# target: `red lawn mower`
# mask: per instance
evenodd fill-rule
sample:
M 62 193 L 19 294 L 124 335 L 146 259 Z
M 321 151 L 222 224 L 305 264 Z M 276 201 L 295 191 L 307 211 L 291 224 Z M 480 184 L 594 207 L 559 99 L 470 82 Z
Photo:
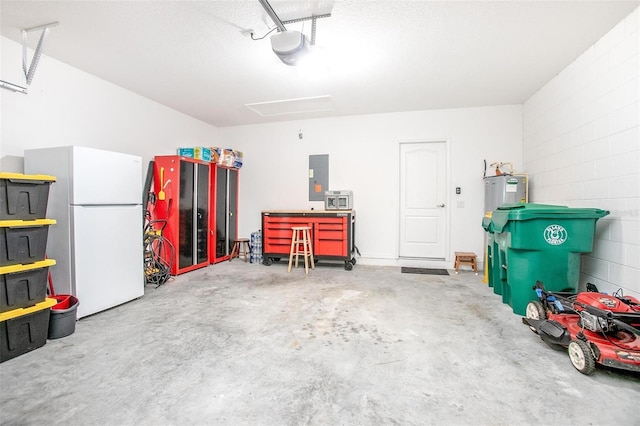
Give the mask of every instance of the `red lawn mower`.
M 613 295 L 602 293 L 591 283 L 587 284 L 587 291 L 576 294 L 563 292 L 546 292 L 542 282 L 537 282 L 534 288 L 540 301 L 531 301 L 526 308 L 526 316 L 521 320 L 540 336 L 542 340 L 552 345 L 559 345 L 567 348 L 572 365 L 580 372 L 587 375 L 593 373 L 597 364 L 640 373 L 640 301 L 633 297 L 621 295 L 620 290 Z

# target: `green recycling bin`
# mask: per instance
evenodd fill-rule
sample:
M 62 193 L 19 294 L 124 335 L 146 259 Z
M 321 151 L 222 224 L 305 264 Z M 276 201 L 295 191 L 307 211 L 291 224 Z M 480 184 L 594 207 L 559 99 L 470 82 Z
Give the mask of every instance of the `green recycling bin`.
M 484 218 L 483 216 L 482 226 L 486 233 L 487 240 L 485 266 L 488 284 L 489 287 L 493 288 L 493 293 L 500 295 L 502 294 L 502 284 L 499 278 L 498 251 L 498 247 L 495 238 L 492 220 L 490 212 Z
M 537 280 L 543 282 L 546 289 L 550 291 L 577 292 L 579 280 L 582 253 L 592 252 L 596 221 L 607 215 L 608 211 L 591 208 L 571 208 L 564 206 L 524 203 L 503 205 L 492 212 L 491 221 L 495 247 L 494 261 L 497 260 L 493 267 L 495 274 L 494 290 L 500 285 L 503 302 L 509 304 L 517 315 L 525 315 L 526 307 L 529 301 L 538 300 L 533 288 Z

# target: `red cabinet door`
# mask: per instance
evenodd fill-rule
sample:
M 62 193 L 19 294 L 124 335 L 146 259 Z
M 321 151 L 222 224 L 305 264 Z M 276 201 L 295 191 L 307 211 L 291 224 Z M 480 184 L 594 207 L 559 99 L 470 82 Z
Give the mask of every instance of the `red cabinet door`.
M 152 219 L 166 220 L 167 224 L 163 232 L 166 239 L 170 242 L 174 249 L 174 261 L 171 267 L 171 274 L 176 275 L 209 265 L 208 244 L 208 206 L 209 164 L 198 160 L 172 155 L 170 156 L 155 156 L 154 161 L 154 189 L 157 200 L 152 211 Z

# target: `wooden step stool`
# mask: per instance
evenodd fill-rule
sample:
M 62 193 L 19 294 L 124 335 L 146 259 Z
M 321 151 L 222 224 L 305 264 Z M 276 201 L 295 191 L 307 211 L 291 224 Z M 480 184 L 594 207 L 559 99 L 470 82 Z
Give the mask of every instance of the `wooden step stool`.
M 240 255 L 243 255 L 245 263 L 247 262 L 249 253 L 250 252 L 249 239 L 241 238 L 234 241 L 231 253 L 229 257 L 229 262 L 235 257 L 240 257 Z
M 458 271 L 461 264 L 465 264 L 470 265 L 473 269 L 476 275 L 478 275 L 477 262 L 477 257 L 475 253 L 471 252 L 455 252 L 455 260 L 454 264 L 455 274 L 458 274 Z
M 308 275 L 308 264 L 310 259 L 311 269 L 315 269 L 312 247 L 309 232 L 311 228 L 307 226 L 300 226 L 298 227 L 292 227 L 292 238 L 288 268 L 288 272 L 291 271 L 293 259 L 295 255 L 295 267 L 298 268 L 298 259 L 301 254 L 304 257 L 305 271 Z

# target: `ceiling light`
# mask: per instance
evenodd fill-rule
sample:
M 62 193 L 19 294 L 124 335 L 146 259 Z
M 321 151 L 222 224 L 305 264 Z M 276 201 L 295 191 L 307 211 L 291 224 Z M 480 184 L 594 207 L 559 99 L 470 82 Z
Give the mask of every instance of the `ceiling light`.
M 297 31 L 282 31 L 271 36 L 270 41 L 271 39 L 272 48 L 274 52 L 282 62 L 288 65 L 293 66 L 297 65 L 309 52 L 309 44 L 305 35 Z
M 272 49 L 281 61 L 287 65 L 293 66 L 298 65 L 301 61 L 310 51 L 310 46 L 315 45 L 316 21 L 319 18 L 331 17 L 331 14 L 315 15 L 310 17 L 298 18 L 287 21 L 281 21 L 267 0 L 258 0 L 261 5 L 277 27 L 269 31 L 270 32 L 277 28 L 278 32 L 271 36 Z M 284 24 L 307 21 L 305 20 L 312 20 L 311 38 L 310 42 L 302 32 L 287 30 Z M 251 31 L 252 39 L 257 40 L 264 38 L 264 36 L 259 38 L 254 38 Z

